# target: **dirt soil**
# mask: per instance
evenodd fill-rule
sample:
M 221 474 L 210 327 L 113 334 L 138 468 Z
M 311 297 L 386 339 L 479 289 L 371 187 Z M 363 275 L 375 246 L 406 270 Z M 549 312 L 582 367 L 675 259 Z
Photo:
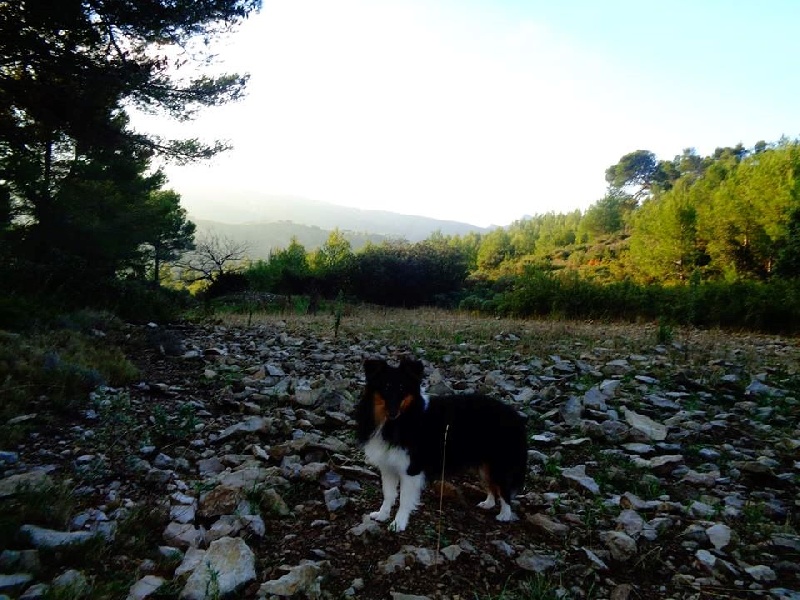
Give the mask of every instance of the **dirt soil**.
M 282 516 L 264 510 L 264 535 L 241 534 L 257 557 L 257 580 L 238 592 L 242 597 L 256 597 L 263 582 L 275 580 L 306 560 L 318 563 L 323 597 L 385 599 L 397 593 L 454 599 L 523 598 L 800 598 L 800 541 L 798 537 L 799 409 L 796 340 L 719 333 L 673 332 L 664 340 L 653 327 L 493 323 L 478 331 L 465 321 L 441 322 L 424 333 L 387 322 L 368 328 L 352 321 L 334 340 L 331 331 L 314 323 L 270 320 L 260 324 L 177 325 L 166 328 L 127 327 L 118 340 L 142 374 L 142 382 L 125 390 L 131 401 L 130 430 L 154 429 L 164 414 L 171 420 L 190 402 L 200 407 L 194 435 L 182 440 L 156 439 L 157 451 L 186 462 L 187 495 L 207 491 L 195 465 L 213 454 L 229 467 L 263 449 L 269 465 L 280 466 L 299 430 L 342 440 L 348 450 L 316 448 L 300 454 L 303 464 L 323 463 L 326 469 L 318 480 L 295 478 L 276 489 L 290 510 Z M 429 484 L 406 532 L 389 532 L 384 524 L 354 533 L 381 501 L 379 477 L 366 467 L 347 419 L 312 402 L 315 395 L 334 389 L 353 402 L 361 391 L 361 361 L 368 356 L 416 356 L 426 361 L 428 384 L 487 391 L 518 406 L 530 419 L 530 475 L 514 509 L 520 520 L 502 524 L 475 505 L 486 496 L 472 474 Z M 78 504 L 85 507 L 105 503 L 108 486 L 115 482 L 117 495 L 140 505 L 165 506 L 174 487 L 133 475 L 125 465 L 125 454 L 141 454 L 137 447 L 108 448 L 108 438 L 80 434 L 99 425 L 82 414 L 56 418 L 18 449 L 24 465 L 56 464 L 58 473 L 71 474 L 79 456 L 103 454 L 111 459 Z M 156 557 L 165 515 L 140 555 L 103 556 L 101 564 L 83 567 L 93 577 L 127 570 L 133 581 L 144 560 Z M 214 435 L 252 416 L 276 417 L 270 429 L 236 433 L 218 444 Z M 626 421 L 626 410 L 668 425 L 666 438 L 650 437 Z M 264 364 L 276 366 L 294 383 L 282 393 L 265 393 Z M 717 547 L 707 530 L 718 523 L 731 530 L 731 542 Z M 324 493 L 335 485 L 341 489 L 344 505 L 332 508 Z M 564 474 L 582 465 L 590 481 L 580 483 Z M 176 597 L 181 587 L 173 584 L 151 597 Z M 602 428 L 612 411 L 626 429 Z M 171 569 L 159 563 L 147 571 L 171 579 Z M 589 398 L 607 382 L 615 382 L 595 404 Z M 616 531 L 634 544 L 626 549 L 615 546 Z M 308 382 L 312 401 L 297 403 Z M 195 524 L 210 528 L 215 519 L 198 517 Z

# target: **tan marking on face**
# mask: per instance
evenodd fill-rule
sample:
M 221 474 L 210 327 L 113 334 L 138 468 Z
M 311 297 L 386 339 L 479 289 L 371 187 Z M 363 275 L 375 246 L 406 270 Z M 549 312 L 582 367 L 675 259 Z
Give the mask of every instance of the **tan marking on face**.
M 388 414 L 385 400 L 379 392 L 373 392 L 373 404 L 374 416 L 376 424 L 381 425 L 388 420 Z
M 413 395 L 409 395 L 404 397 L 400 405 L 399 414 L 401 414 L 407 410 L 411 405 L 413 403 L 414 399 Z

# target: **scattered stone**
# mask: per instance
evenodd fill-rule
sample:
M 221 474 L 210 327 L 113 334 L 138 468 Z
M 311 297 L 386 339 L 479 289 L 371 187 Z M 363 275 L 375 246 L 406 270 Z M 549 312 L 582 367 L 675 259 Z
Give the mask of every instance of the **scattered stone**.
M 602 571 L 607 571 L 608 567 L 604 561 L 594 552 L 588 548 L 584 547 L 582 549 L 585 553 L 587 557 L 594 566 L 598 569 Z
M 612 443 L 620 443 L 628 439 L 631 429 L 625 424 L 616 420 L 606 420 L 600 426 L 600 436 Z
M 527 549 L 515 559 L 516 564 L 524 570 L 539 573 L 543 573 L 556 567 L 556 562 L 553 557 L 536 553 L 529 549 Z
M 726 525 L 718 523 L 705 530 L 709 540 L 716 550 L 721 550 L 729 544 L 731 540 L 731 529 Z
M 207 459 L 202 459 L 197 463 L 200 476 L 205 478 L 211 475 L 215 475 L 225 471 L 225 467 L 218 457 L 214 456 Z
M 711 487 L 715 485 L 717 480 L 720 475 L 718 471 L 714 471 L 702 473 L 689 469 L 682 478 L 682 482 L 697 486 L 707 487 Z
M 349 530 L 349 533 L 357 537 L 361 537 L 365 535 L 378 535 L 383 533 L 383 529 L 378 522 L 372 519 L 367 515 L 365 515 L 362 520 L 361 524 L 354 527 Z
M 543 513 L 534 513 L 536 514 L 526 516 L 527 520 L 533 525 L 535 529 L 550 536 L 557 538 L 565 538 L 568 534 L 570 530 L 569 526 L 555 521 L 545 514 Z
M 269 481 L 273 474 L 270 470 L 259 467 L 252 466 L 248 466 L 232 471 L 225 471 L 216 476 L 216 482 L 222 486 L 244 490 L 253 489 L 260 485 Z
M 85 575 L 77 570 L 71 569 L 54 578 L 51 588 L 55 591 L 56 597 L 68 597 L 76 600 L 88 596 L 91 591 L 91 587 Z
M 642 443 L 638 443 L 634 442 L 634 443 L 623 444 L 622 447 L 629 452 L 640 455 L 644 455 L 653 453 L 656 449 L 651 445 Z
M 628 373 L 633 369 L 626 359 L 616 359 L 606 363 L 602 370 L 605 375 L 610 376 L 620 376 Z
M 765 384 L 754 378 L 745 390 L 745 395 L 755 396 L 778 397 L 784 395 L 783 391 Z
M 662 473 L 671 472 L 676 467 L 684 462 L 684 457 L 681 455 L 662 455 L 651 458 L 649 462 L 652 470 L 658 473 Z
M 707 550 L 701 549 L 695 553 L 695 556 L 700 565 L 706 568 L 709 572 L 713 570 L 717 562 L 717 558 Z
M 609 395 L 601 390 L 599 386 L 594 386 L 585 393 L 582 399 L 582 403 L 584 407 L 591 410 L 595 410 L 603 412 L 607 411 L 607 400 L 609 399 Z
M 257 416 L 253 416 L 232 425 L 228 427 L 219 433 L 215 441 L 220 443 L 238 434 L 257 433 L 268 433 L 271 429 L 272 423 L 272 419 Z
M 577 466 L 563 469 L 561 473 L 563 477 L 578 484 L 580 486 L 595 495 L 600 493 L 599 485 L 590 477 L 585 474 L 586 465 L 578 465 Z
M 717 513 L 714 507 L 702 502 L 698 501 L 694 501 L 689 508 L 689 513 L 693 516 L 700 518 L 708 518 L 712 517 Z
M 516 555 L 516 549 L 505 541 L 503 540 L 492 540 L 492 545 L 496 547 L 504 556 L 509 557 Z
M 180 598 L 188 600 L 204 600 L 210 597 L 222 597 L 230 594 L 243 587 L 256 579 L 255 562 L 255 555 L 242 538 L 222 538 L 211 543 L 202 560 L 191 573 L 181 593 Z
M 765 565 L 756 565 L 754 566 L 746 567 L 745 572 L 756 581 L 769 583 L 777 580 L 777 575 L 773 569 Z
M 638 414 L 624 407 L 623 411 L 626 422 L 635 430 L 641 433 L 649 439 L 656 441 L 662 441 L 666 439 L 667 431 L 666 426 L 653 420 L 646 416 Z
M 434 566 L 437 562 L 437 555 L 432 549 L 420 547 L 404 546 L 402 550 L 412 555 L 417 563 L 427 567 Z
M 0 466 L 8 466 L 13 465 L 19 462 L 19 453 L 15 452 L 0 450 Z
M 203 540 L 204 535 L 202 531 L 190 523 L 184 524 L 175 522 L 171 522 L 163 532 L 163 536 L 166 543 L 177 548 L 185 549 L 198 546 Z
M 400 571 L 413 564 L 414 560 L 413 556 L 403 549 L 402 551 L 389 556 L 386 560 L 378 563 L 378 570 L 385 575 L 389 575 L 398 571 Z
M 335 487 L 324 491 L 324 498 L 327 509 L 331 512 L 335 512 L 340 510 L 346 506 L 348 502 L 348 498 L 343 496 L 338 488 Z
M 785 588 L 772 588 L 769 590 L 771 596 L 776 600 L 800 600 L 800 591 L 796 591 Z
M 0 479 L 0 499 L 14 495 L 20 490 L 29 489 L 37 489 L 46 488 L 52 486 L 52 481 L 49 475 L 45 471 L 39 470 L 29 471 L 29 472 L 12 475 L 6 478 Z
M 88 531 L 79 531 L 71 532 L 57 531 L 39 527 L 34 525 L 23 525 L 20 529 L 20 535 L 30 543 L 34 547 L 38 549 L 54 549 L 82 545 L 95 538 L 99 534 Z
M 635 556 L 638 551 L 636 541 L 627 534 L 620 531 L 601 532 L 600 538 L 604 543 L 611 553 L 612 557 L 617 561 L 622 562 L 626 562 Z
M 258 595 L 263 598 L 270 595 L 286 597 L 302 594 L 309 598 L 320 598 L 321 592 L 320 579 L 325 563 L 309 561 L 305 561 L 299 565 L 290 569 L 288 573 L 278 579 L 265 582 L 260 587 Z
M 33 580 L 33 575 L 28 573 L 18 573 L 8 575 L 0 574 L 0 594 L 8 594 L 16 596 Z
M 178 523 L 185 524 L 194 522 L 196 510 L 194 506 L 188 505 L 180 505 L 173 505 L 170 509 L 170 519 Z
M 570 396 L 559 409 L 560 414 L 565 424 L 571 427 L 578 425 L 581 419 L 581 415 L 583 408 L 581 400 L 574 396 Z
M 42 600 L 48 596 L 51 586 L 43 583 L 38 583 L 32 585 L 25 590 L 23 594 L 19 596 L 19 600 Z M 5 599 L 9 597 L 6 596 L 0 596 L 0 597 Z
M 611 592 L 609 600 L 628 600 L 634 592 L 634 587 L 630 584 L 620 584 L 615 586 Z
M 441 553 L 448 561 L 453 562 L 465 551 L 458 545 L 453 544 L 445 547 L 441 549 Z
M 199 505 L 199 514 L 205 518 L 219 516 L 232 513 L 236 508 L 244 496 L 242 488 L 220 485 L 205 494 L 201 495 Z
M 291 512 L 283 497 L 273 488 L 267 488 L 261 491 L 262 508 L 265 508 L 269 514 L 273 514 L 282 517 L 288 516 Z
M 130 589 L 128 593 L 127 600 L 144 600 L 148 598 L 158 591 L 161 586 L 166 582 L 164 578 L 153 575 L 146 575 L 135 583 Z
M 186 552 L 180 565 L 175 569 L 174 574 L 177 577 L 193 572 L 201 563 L 205 555 L 206 550 L 195 547 L 191 547 Z
M 555 433 L 547 432 L 546 433 L 538 434 L 533 435 L 529 438 L 531 442 L 538 444 L 546 445 L 550 445 L 555 443 L 558 441 L 558 437 Z
M 634 538 L 641 534 L 645 525 L 643 518 L 635 511 L 630 509 L 626 509 L 621 511 L 616 520 L 618 527 L 628 535 Z

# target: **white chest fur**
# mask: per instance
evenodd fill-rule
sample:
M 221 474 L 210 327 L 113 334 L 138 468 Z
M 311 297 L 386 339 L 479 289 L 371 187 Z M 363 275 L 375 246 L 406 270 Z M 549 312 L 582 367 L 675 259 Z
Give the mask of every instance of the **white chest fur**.
M 384 498 L 380 509 L 370 514 L 371 518 L 381 521 L 387 520 L 398 496 L 398 485 L 400 489 L 400 503 L 395 518 L 390 525 L 390 529 L 397 531 L 402 531 L 406 528 L 410 515 L 414 510 L 419 502 L 425 479 L 423 473 L 413 476 L 408 475 L 407 471 L 410 464 L 410 457 L 407 451 L 399 447 L 390 446 L 382 437 L 379 429 L 365 445 L 364 451 L 367 462 L 377 467 L 381 471 L 382 486 Z
M 408 454 L 404 449 L 395 446 L 391 446 L 381 437 L 379 429 L 370 439 L 366 444 L 364 448 L 365 456 L 367 462 L 379 468 L 382 472 L 386 471 L 400 475 L 405 474 L 410 463 L 410 458 Z

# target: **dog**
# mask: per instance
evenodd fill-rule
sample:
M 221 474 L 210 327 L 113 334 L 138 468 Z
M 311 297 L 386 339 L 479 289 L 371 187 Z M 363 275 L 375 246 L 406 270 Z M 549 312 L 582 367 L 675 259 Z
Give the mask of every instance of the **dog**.
M 511 510 L 511 500 L 522 488 L 527 470 L 527 439 L 524 418 L 511 407 L 495 399 L 479 394 L 450 395 L 427 398 L 420 391 L 425 368 L 420 361 L 404 359 L 395 368 L 383 360 L 368 359 L 364 363 L 366 382 L 362 396 L 356 408 L 357 437 L 364 448 L 366 461 L 381 470 L 383 501 L 378 510 L 369 514 L 372 519 L 383 522 L 388 520 L 399 494 L 398 508 L 389 530 L 400 532 L 406 529 L 411 513 L 417 508 L 426 481 L 469 468 L 478 468 L 487 490 L 487 498 L 477 505 L 485 510 L 500 504 L 499 521 L 511 521 L 517 518 Z

